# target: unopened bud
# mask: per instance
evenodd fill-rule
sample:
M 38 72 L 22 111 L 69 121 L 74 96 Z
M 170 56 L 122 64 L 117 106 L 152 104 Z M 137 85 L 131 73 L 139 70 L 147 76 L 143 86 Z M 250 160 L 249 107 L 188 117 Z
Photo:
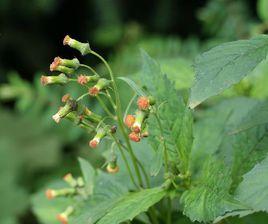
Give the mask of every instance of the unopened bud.
M 119 167 L 116 163 L 116 165 L 114 165 L 111 163 L 109 163 L 106 168 L 107 172 L 113 174 L 117 173 L 118 171 L 119 173 Z
M 59 66 L 65 66 L 70 68 L 77 69 L 80 65 L 80 63 L 78 59 L 77 58 L 69 59 L 63 59 L 59 57 L 55 57 L 53 62 L 52 63 L 50 67 L 52 67 L 52 69 L 54 69 L 58 67 Z
M 91 51 L 90 47 L 88 43 L 82 43 L 72 38 L 68 35 L 66 35 L 63 41 L 63 45 L 67 45 L 77 50 L 83 55 L 89 54 Z
M 84 85 L 88 83 L 89 82 L 93 81 L 97 81 L 99 78 L 99 76 L 97 75 L 89 76 L 83 75 L 79 75 L 77 79 L 77 82 L 82 85 Z
M 56 197 L 56 191 L 52 189 L 47 189 L 45 193 L 48 200 L 49 199 L 50 200 Z
M 65 103 L 71 98 L 70 94 L 65 94 L 64 97 L 63 95 L 61 100 L 64 104 Z
M 65 84 L 69 82 L 69 80 L 67 76 L 65 74 L 61 73 L 60 75 L 56 76 L 41 76 L 41 80 L 40 78 L 41 84 L 45 86 L 45 85 L 58 84 Z
M 114 125 L 110 128 L 110 132 L 113 134 L 116 133 L 117 129 L 117 127 L 118 126 Z
M 131 128 L 135 121 L 135 117 L 132 115 L 127 115 L 124 122 L 125 122 L 126 126 L 129 128 Z
M 59 123 L 61 119 L 65 117 L 65 116 L 71 112 L 76 110 L 77 109 L 77 105 L 76 101 L 72 100 L 68 100 L 65 105 L 65 106 L 60 108 L 58 112 L 54 115 L 52 116 L 53 120 L 57 123 Z
M 140 135 L 134 132 L 131 132 L 129 135 L 129 139 L 135 142 L 139 142 L 140 140 Z
M 103 128 L 99 128 L 96 135 L 94 137 L 89 143 L 89 146 L 92 148 L 96 148 L 100 142 L 102 138 L 103 139 L 106 135 L 106 130 Z
M 68 220 L 70 216 L 74 211 L 74 208 L 71 206 L 69 206 L 64 212 L 59 214 L 56 216 L 57 220 L 61 222 L 61 224 L 68 224 Z
M 137 112 L 136 110 L 136 118 L 134 124 L 132 126 L 132 130 L 136 133 L 140 133 L 141 131 L 142 124 L 146 116 L 146 113 L 143 111 L 138 110 Z
M 89 89 L 89 94 L 93 96 L 99 95 L 98 94 L 99 92 L 107 87 L 108 87 L 111 82 L 112 81 L 102 78 L 98 80 L 97 84 L 93 86 L 93 87 Z
M 66 174 L 63 178 L 63 180 L 71 186 L 71 187 L 75 187 L 77 184 L 77 182 L 74 178 L 71 173 Z
M 78 177 L 77 179 L 77 183 L 78 187 L 84 187 L 85 185 L 84 181 L 82 177 Z

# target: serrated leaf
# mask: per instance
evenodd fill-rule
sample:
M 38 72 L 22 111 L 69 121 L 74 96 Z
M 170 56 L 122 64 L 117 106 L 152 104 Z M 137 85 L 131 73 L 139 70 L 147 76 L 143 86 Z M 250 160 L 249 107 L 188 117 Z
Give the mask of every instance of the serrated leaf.
M 261 35 L 260 36 L 247 40 L 241 40 L 227 43 L 217 46 L 197 57 L 195 62 L 196 74 L 196 78 L 194 86 L 192 87 L 189 105 L 192 109 L 208 98 L 220 93 L 224 90 L 237 83 L 257 66 L 260 62 L 266 58 L 268 50 L 268 35 Z
M 160 188 L 151 188 L 153 189 L 148 189 L 140 191 L 141 192 L 130 193 L 127 195 L 122 197 L 107 214 L 98 221 L 97 224 L 118 224 L 128 220 L 131 220 L 141 213 L 147 211 L 149 207 L 150 207 L 159 201 L 164 197 L 166 193 L 164 189 Z
M 172 159 L 174 164 L 179 166 L 180 172 L 185 173 L 188 169 L 189 157 L 191 149 L 192 139 L 192 116 L 191 111 L 187 108 L 182 96 L 175 90 L 174 85 L 161 71 L 160 67 L 149 55 L 144 52 L 142 52 L 143 65 L 140 79 L 148 92 L 157 99 L 158 115 L 163 131 L 160 128 L 156 117 L 152 116 L 149 117 L 150 134 L 149 139 L 156 151 L 158 150 L 159 144 L 162 144 L 159 139 L 163 138 L 165 141 L 167 149 L 170 154 L 169 158 Z
M 243 176 L 243 180 L 238 187 L 235 193 L 236 198 L 249 206 L 252 210 L 257 211 L 264 211 L 268 212 L 268 157 L 266 157 L 266 159 L 262 161 L 262 162 L 258 164 L 250 171 Z
M 78 158 L 78 159 L 80 166 L 85 182 L 86 187 L 85 187 L 88 194 L 92 194 L 94 186 L 94 181 L 96 173 L 94 168 L 93 168 L 89 162 L 82 158 Z
M 206 222 L 213 221 L 217 217 L 224 214 L 229 211 L 237 210 L 242 209 L 246 209 L 247 207 L 242 205 L 239 201 L 235 200 L 229 193 L 229 189 L 231 185 L 231 180 L 230 173 L 224 164 L 219 161 L 210 160 L 203 168 L 201 179 L 197 180 L 197 185 L 184 192 L 181 198 L 181 201 L 183 205 L 183 210 L 184 214 L 188 216 L 192 221 Z

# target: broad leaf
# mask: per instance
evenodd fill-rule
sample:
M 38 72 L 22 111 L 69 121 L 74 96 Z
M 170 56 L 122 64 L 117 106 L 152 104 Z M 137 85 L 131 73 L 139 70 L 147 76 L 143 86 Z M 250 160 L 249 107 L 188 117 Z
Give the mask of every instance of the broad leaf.
M 213 161 L 208 162 L 203 169 L 201 178 L 197 181 L 197 185 L 184 192 L 181 198 L 181 201 L 183 205 L 183 210 L 184 214 L 188 216 L 192 221 L 206 222 L 213 221 L 217 217 L 224 214 L 229 211 L 237 210 L 247 208 L 235 200 L 229 193 L 229 189 L 231 185 L 231 180 L 230 173 L 226 167 L 219 161 L 215 161 L 211 160 Z
M 243 180 L 238 187 L 236 191 L 236 198 L 246 204 L 255 211 L 264 211 L 268 212 L 268 157 L 260 163 L 255 166 L 252 170 L 243 176 Z
M 92 194 L 94 186 L 94 184 L 96 173 L 95 169 L 93 168 L 89 162 L 82 158 L 78 158 L 79 164 L 80 162 L 80 166 L 85 182 L 85 187 L 88 194 Z
M 164 189 L 160 188 L 151 188 L 153 189 L 148 189 L 140 191 L 141 192 L 129 193 L 128 195 L 124 196 L 119 200 L 118 201 L 111 210 L 107 212 L 107 214 L 98 221 L 97 224 L 117 224 L 121 223 L 125 221 L 131 220 L 138 215 L 143 212 L 147 211 L 149 207 L 150 207 L 159 201 L 164 197 L 166 193 Z
M 142 83 L 147 91 L 156 98 L 158 111 L 158 115 L 159 119 L 153 116 L 150 116 L 149 121 L 151 135 L 150 135 L 149 139 L 156 151 L 158 150 L 160 144 L 164 144 L 161 139 L 163 138 L 171 159 L 173 159 L 173 163 L 179 167 L 180 172 L 185 173 L 188 169 L 190 150 L 191 152 L 192 136 L 192 116 L 191 111 L 187 108 L 182 96 L 175 90 L 174 85 L 162 72 L 158 64 L 144 52 L 142 52 L 143 65 L 141 75 Z M 159 122 L 162 127 L 160 128 Z
M 189 105 L 192 109 L 208 98 L 220 93 L 224 90 L 237 83 L 257 66 L 260 62 L 266 58 L 268 50 L 268 36 L 262 35 L 249 40 L 243 40 L 226 43 L 218 46 L 198 56 L 195 62 L 196 74 L 196 78 L 194 86 L 192 87 Z

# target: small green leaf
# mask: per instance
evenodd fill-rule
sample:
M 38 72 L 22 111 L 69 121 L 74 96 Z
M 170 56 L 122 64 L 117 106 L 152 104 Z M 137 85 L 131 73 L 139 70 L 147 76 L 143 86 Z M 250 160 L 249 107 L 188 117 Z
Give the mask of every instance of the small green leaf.
M 85 181 L 87 193 L 90 194 L 92 194 L 94 186 L 94 181 L 96 173 L 95 174 L 95 169 L 91 166 L 89 162 L 82 158 L 78 158 L 80 165 L 81 170 Z
M 146 189 L 139 192 L 131 193 L 128 194 L 120 199 L 107 214 L 98 221 L 97 224 L 117 224 L 121 223 L 125 221 L 131 220 L 141 213 L 147 211 L 149 207 L 150 207 L 159 201 L 164 197 L 166 193 L 164 189 L 162 188 L 154 188 L 150 189 Z
M 224 164 L 223 165 L 220 161 L 212 160 L 205 164 L 203 169 L 201 178 L 197 181 L 197 185 L 184 192 L 181 198 L 181 201 L 184 207 L 183 210 L 184 214 L 188 216 L 192 221 L 206 222 L 213 221 L 217 217 L 226 213 L 226 212 L 241 209 L 246 209 L 247 207 L 242 205 L 239 201 L 235 200 L 229 193 L 229 189 L 231 185 L 231 180 L 230 173 Z
M 208 98 L 220 93 L 224 90 L 237 83 L 248 74 L 262 61 L 266 58 L 268 50 L 268 35 L 260 35 L 260 36 L 247 40 L 241 40 L 227 43 L 217 46 L 197 57 L 195 62 L 196 74 L 196 78 L 194 86 L 192 87 L 189 105 L 192 109 Z

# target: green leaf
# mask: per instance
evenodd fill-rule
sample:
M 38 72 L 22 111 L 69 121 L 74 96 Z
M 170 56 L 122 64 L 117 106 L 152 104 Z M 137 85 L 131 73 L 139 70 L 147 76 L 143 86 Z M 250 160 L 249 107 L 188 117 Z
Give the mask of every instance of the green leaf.
M 149 94 L 155 97 L 157 102 L 157 112 L 159 119 L 159 122 L 155 116 L 149 116 L 149 123 L 151 134 L 149 137 L 150 142 L 157 152 L 160 144 L 164 144 L 158 139 L 164 138 L 168 152 L 170 154 L 169 158 L 172 159 L 174 164 L 179 166 L 180 171 L 184 173 L 188 170 L 189 156 L 191 151 L 192 135 L 192 115 L 190 110 L 186 106 L 182 97 L 174 87 L 174 85 L 162 72 L 159 65 L 149 55 L 144 52 L 142 52 L 143 65 L 140 79 L 143 81 L 142 83 Z M 163 130 L 162 132 L 159 126 L 160 121 Z
M 92 194 L 94 186 L 94 181 L 96 173 L 94 168 L 93 168 L 89 162 L 82 158 L 78 158 L 80 165 L 81 170 L 85 181 L 86 187 L 85 187 L 88 194 Z
M 161 169 L 163 164 L 163 157 L 164 149 L 163 144 L 160 144 L 158 149 L 155 153 L 153 158 L 151 162 L 150 171 L 150 175 L 153 176 L 157 176 L 157 175 Z
M 264 211 L 268 212 L 268 157 L 266 157 L 266 159 L 262 161 L 262 162 L 258 164 L 250 171 L 243 176 L 243 180 L 238 187 L 235 193 L 236 198 L 249 206 L 252 210 L 257 211 Z
M 259 17 L 265 22 L 268 20 L 268 0 L 258 0 L 257 5 L 257 12 Z
M 208 98 L 220 93 L 224 90 L 237 83 L 257 66 L 260 62 L 266 58 L 268 50 L 268 35 L 260 35 L 260 36 L 247 40 L 243 40 L 226 43 L 218 46 L 208 51 L 197 57 L 195 62 L 196 74 L 196 78 L 194 86 L 192 87 L 189 105 L 192 109 Z
M 226 213 L 226 212 L 241 209 L 247 208 L 233 198 L 229 193 L 229 189 L 231 184 L 231 180 L 230 173 L 224 164 L 216 160 L 212 160 L 207 162 L 203 169 L 201 178 L 197 180 L 197 185 L 184 192 L 181 198 L 181 202 L 183 205 L 183 210 L 184 214 L 188 216 L 192 221 L 206 222 L 213 221 L 217 217 Z
M 142 96 L 146 95 L 142 89 L 138 86 L 137 86 L 135 82 L 130 79 L 126 77 L 117 77 L 117 79 L 121 80 L 128 84 L 134 91 L 137 95 Z
M 127 195 L 122 197 L 107 214 L 98 221 L 97 224 L 117 224 L 121 223 L 125 221 L 131 220 L 138 215 L 143 212 L 147 211 L 149 207 L 150 207 L 159 201 L 164 197 L 166 193 L 164 189 L 162 188 L 151 188 L 153 189 L 148 189 L 140 191 L 141 192 L 130 193 Z

